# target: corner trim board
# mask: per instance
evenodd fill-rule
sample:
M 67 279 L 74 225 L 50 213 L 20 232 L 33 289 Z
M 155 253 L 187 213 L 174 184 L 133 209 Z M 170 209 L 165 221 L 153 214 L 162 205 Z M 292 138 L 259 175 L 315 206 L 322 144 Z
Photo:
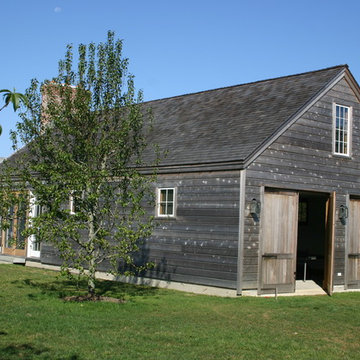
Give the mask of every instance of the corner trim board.
M 237 295 L 242 295 L 243 281 L 243 260 L 244 256 L 243 252 L 244 244 L 244 228 L 245 206 L 246 184 L 246 170 L 240 170 L 240 174 L 239 178 L 240 180 L 239 188 L 240 192 L 239 197 L 239 220 L 238 237 L 237 272 Z

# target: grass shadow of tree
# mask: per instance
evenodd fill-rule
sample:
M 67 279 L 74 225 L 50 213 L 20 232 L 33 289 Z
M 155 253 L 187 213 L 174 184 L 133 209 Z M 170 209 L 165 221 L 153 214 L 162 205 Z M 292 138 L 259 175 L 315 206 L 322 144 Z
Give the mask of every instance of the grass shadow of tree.
M 14 360 L 21 359 L 30 360 L 39 358 L 39 356 L 45 356 L 44 358 L 56 360 L 80 360 L 80 358 L 77 354 L 73 354 L 68 356 L 63 356 L 59 357 L 53 356 L 49 353 L 49 349 L 45 347 L 37 347 L 31 344 L 26 343 L 24 344 L 11 344 L 0 348 L 0 358 L 3 360 Z
M 82 279 L 78 281 L 58 278 L 48 281 L 29 279 L 12 281 L 12 283 L 22 287 L 25 286 L 40 290 L 40 293 L 56 297 L 63 298 L 67 296 L 82 295 L 87 294 L 87 285 L 86 281 Z M 114 297 L 115 298 L 122 299 L 126 297 L 138 297 L 153 296 L 157 294 L 159 290 L 158 288 L 151 287 L 144 285 L 136 285 L 114 281 L 104 280 L 96 280 L 96 294 L 100 296 Z M 27 295 L 31 298 L 37 298 L 37 295 L 32 293 Z

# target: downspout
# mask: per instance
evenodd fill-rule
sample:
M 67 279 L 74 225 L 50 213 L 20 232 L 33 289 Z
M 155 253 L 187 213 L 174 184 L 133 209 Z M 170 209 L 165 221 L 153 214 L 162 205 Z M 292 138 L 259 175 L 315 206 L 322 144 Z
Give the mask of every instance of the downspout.
M 243 281 L 243 260 L 244 238 L 244 228 L 245 206 L 245 202 L 246 192 L 245 194 L 246 186 L 246 170 L 240 170 L 240 174 L 239 179 L 240 182 L 239 187 L 240 192 L 239 197 L 239 219 L 238 238 L 238 242 L 237 265 L 237 287 L 236 291 L 238 296 L 242 295 Z

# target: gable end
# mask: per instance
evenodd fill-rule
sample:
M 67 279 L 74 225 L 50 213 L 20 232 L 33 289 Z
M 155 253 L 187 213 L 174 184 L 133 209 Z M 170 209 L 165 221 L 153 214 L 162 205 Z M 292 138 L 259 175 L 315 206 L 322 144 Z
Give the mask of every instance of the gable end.
M 245 160 L 244 164 L 244 168 L 248 167 L 255 159 L 259 156 L 274 142 L 287 130 L 307 111 L 322 97 L 332 88 L 340 81 L 345 78 L 356 95 L 358 100 L 360 95 L 360 90 L 359 86 L 356 81 L 346 67 L 345 67 L 333 78 L 316 94 L 311 98 L 299 109 L 286 121 L 268 138 Z

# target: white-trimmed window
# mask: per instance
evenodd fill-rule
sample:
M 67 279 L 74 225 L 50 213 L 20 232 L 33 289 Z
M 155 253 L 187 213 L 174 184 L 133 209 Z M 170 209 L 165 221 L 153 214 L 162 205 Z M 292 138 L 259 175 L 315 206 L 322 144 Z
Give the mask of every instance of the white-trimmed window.
M 342 105 L 334 104 L 333 111 L 333 119 L 334 117 L 333 130 L 334 134 L 333 137 L 333 150 L 334 154 L 340 155 L 344 155 L 349 156 L 350 154 L 351 138 L 351 107 L 344 106 Z
M 32 226 L 33 221 L 32 219 L 37 217 L 41 215 L 43 212 L 43 207 L 38 203 L 36 198 L 33 193 L 30 192 L 30 202 L 29 221 L 29 225 Z M 36 237 L 34 233 L 28 238 L 27 251 L 27 256 L 30 257 L 40 257 L 40 243 Z
M 70 214 L 74 215 L 76 213 L 79 211 L 79 202 L 83 197 L 83 192 L 81 191 L 71 191 L 71 193 L 69 197 L 69 204 Z
M 74 215 L 75 213 L 75 198 L 73 193 L 73 191 L 69 197 L 69 206 L 70 214 Z
M 175 215 L 175 188 L 158 188 L 157 199 L 157 216 L 162 217 L 174 217 Z

